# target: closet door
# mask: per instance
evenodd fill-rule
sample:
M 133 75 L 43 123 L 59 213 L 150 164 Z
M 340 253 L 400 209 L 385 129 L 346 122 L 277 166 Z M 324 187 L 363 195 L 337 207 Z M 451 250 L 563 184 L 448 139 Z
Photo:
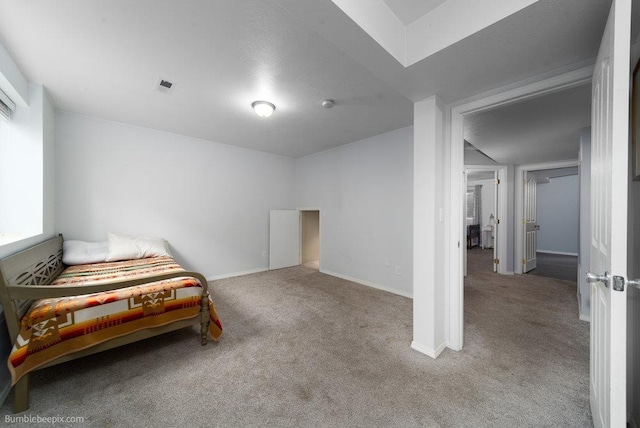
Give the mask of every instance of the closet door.
M 269 269 L 271 270 L 300 265 L 300 214 L 298 210 L 270 210 L 270 238 Z

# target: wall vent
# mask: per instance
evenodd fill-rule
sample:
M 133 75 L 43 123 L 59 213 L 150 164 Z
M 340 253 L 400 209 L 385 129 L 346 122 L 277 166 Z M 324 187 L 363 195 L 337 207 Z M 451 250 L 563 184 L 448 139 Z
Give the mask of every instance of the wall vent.
M 168 94 L 174 91 L 175 85 L 174 83 L 168 80 L 160 78 L 157 82 L 155 88 L 158 91 L 167 94 Z

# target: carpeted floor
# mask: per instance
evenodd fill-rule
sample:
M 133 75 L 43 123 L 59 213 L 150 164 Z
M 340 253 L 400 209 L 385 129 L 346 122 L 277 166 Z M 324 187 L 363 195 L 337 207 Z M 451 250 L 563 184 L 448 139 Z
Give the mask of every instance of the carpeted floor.
M 565 255 L 537 252 L 536 256 L 537 260 L 537 268 L 527 273 L 529 274 L 567 280 L 570 281 L 577 282 L 578 270 L 578 256 Z
M 530 426 L 591 427 L 588 391 L 588 324 L 577 320 L 574 283 L 525 275 L 506 277 L 473 269 L 472 259 L 465 287 L 465 348 L 458 353 L 446 349 L 436 361 L 411 349 L 412 301 L 408 299 L 332 277 L 303 266 L 212 282 L 212 293 L 226 330 L 220 342 L 200 347 L 196 330 L 187 329 L 37 372 L 32 377 L 31 408 L 25 414 L 35 416 L 84 416 L 85 422 L 76 426 L 116 427 L 181 426 L 261 427 L 265 426 L 406 427 L 523 427 Z M 2 408 L 2 423 L 14 404 L 12 394 Z

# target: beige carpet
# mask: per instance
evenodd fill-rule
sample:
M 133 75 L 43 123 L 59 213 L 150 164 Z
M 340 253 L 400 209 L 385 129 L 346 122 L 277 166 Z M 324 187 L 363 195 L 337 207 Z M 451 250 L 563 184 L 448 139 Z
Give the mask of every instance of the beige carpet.
M 411 349 L 412 300 L 331 277 L 302 266 L 212 282 L 213 295 L 226 330 L 221 342 L 200 347 L 197 332 L 188 329 L 37 372 L 32 377 L 31 409 L 25 413 L 34 416 L 84 416 L 84 426 L 109 427 L 184 426 L 257 427 L 269 426 L 396 427 L 515 427 L 531 426 L 586 427 L 591 425 L 588 398 L 588 325 L 577 319 L 574 283 L 531 276 L 504 277 L 471 269 L 465 292 L 465 347 L 460 353 L 447 350 L 435 361 Z M 14 403 L 12 394 L 2 408 L 2 422 Z

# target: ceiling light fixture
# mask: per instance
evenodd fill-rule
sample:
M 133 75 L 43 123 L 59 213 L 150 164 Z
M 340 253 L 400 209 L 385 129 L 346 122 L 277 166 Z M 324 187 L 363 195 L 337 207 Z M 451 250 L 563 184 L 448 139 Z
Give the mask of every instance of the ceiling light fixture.
M 275 109 L 275 105 L 267 101 L 255 101 L 251 104 L 257 115 L 261 117 L 267 117 L 271 116 Z
M 328 109 L 333 107 L 335 104 L 334 100 L 330 99 L 327 99 L 323 101 L 322 104 L 323 107 Z

